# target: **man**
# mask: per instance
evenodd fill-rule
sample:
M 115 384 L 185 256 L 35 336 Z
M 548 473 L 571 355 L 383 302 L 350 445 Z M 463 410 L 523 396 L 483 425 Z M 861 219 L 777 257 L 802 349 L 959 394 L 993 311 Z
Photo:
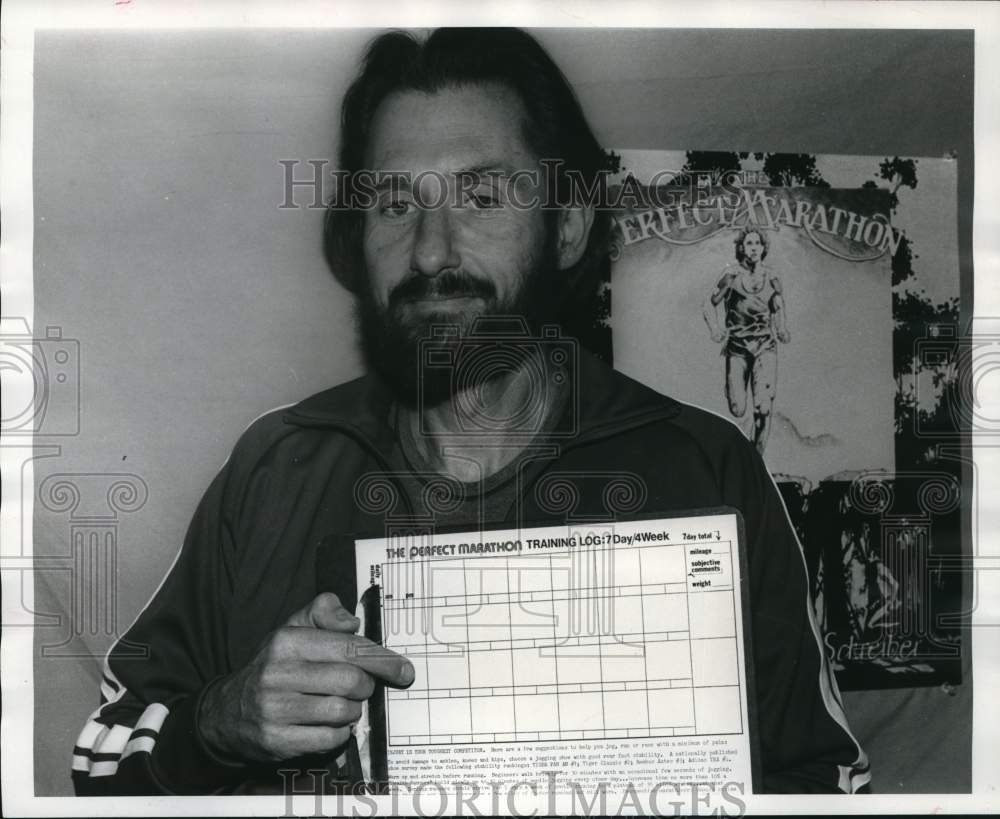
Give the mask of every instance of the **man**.
M 416 674 L 409 661 L 359 636 L 351 533 L 384 534 L 389 524 L 479 525 L 590 517 L 622 511 L 601 474 L 628 474 L 639 488 L 630 513 L 730 504 L 746 511 L 765 786 L 774 791 L 854 791 L 868 781 L 866 758 L 849 732 L 809 612 L 803 559 L 765 468 L 733 426 L 656 393 L 616 373 L 545 328 L 553 320 L 571 328 L 593 297 L 607 260 L 608 217 L 580 199 L 571 179 L 594 182 L 604 156 L 560 70 L 530 36 L 515 30 L 437 30 L 424 44 L 397 32 L 376 39 L 344 101 L 341 169 L 347 172 L 327 222 L 327 252 L 337 276 L 357 294 L 362 341 L 373 373 L 265 417 L 250 426 L 200 503 L 175 567 L 125 638 L 151 647 L 149 660 L 130 663 L 112 650 L 102 686 L 102 705 L 84 727 L 74 751 L 74 780 L 79 793 L 278 793 L 285 784 L 277 769 L 329 769 L 324 785 L 360 779 L 354 727 L 377 683 L 405 688 Z M 552 483 L 571 484 L 571 510 Z
M 729 410 L 735 418 L 743 418 L 747 407 L 748 391 L 752 397 L 753 407 L 752 441 L 762 456 L 769 436 L 777 376 L 777 340 L 787 344 L 791 338 L 787 327 L 781 281 L 775 273 L 763 263 L 768 251 L 768 240 L 762 231 L 749 227 L 742 230 L 735 240 L 735 254 L 739 267 L 726 269 L 704 305 L 703 313 L 713 341 L 723 344 L 726 378 L 725 389 Z

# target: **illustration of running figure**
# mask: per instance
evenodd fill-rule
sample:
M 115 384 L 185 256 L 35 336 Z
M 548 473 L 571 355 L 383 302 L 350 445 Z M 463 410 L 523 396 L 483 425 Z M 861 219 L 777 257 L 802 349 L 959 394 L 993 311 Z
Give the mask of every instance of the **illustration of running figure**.
M 762 263 L 768 254 L 769 240 L 759 228 L 744 228 L 735 241 L 735 255 L 739 266 L 727 266 L 713 291 L 704 302 L 703 313 L 713 341 L 723 344 L 722 353 L 726 359 L 726 395 L 730 412 L 737 418 L 743 418 L 746 412 L 748 387 L 752 393 L 753 409 L 753 426 L 752 439 L 758 451 L 763 454 L 770 430 L 777 375 L 777 340 L 786 343 L 790 341 L 780 280 L 771 268 Z

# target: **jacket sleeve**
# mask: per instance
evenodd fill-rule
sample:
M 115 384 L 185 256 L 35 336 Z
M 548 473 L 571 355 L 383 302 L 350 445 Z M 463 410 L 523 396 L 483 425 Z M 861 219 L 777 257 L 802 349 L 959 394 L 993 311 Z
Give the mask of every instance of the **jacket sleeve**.
M 867 756 L 849 729 L 837 683 L 824 652 L 810 597 L 805 558 L 778 491 L 760 458 L 748 443 L 731 451 L 724 475 L 726 501 L 740 509 L 745 519 L 752 614 L 752 630 L 758 721 L 765 793 L 853 793 L 866 791 L 871 778 Z
M 226 631 L 234 577 L 234 545 L 227 513 L 234 495 L 232 457 L 209 487 L 196 512 L 180 552 L 165 580 L 125 636 L 114 645 L 104 663 L 100 707 L 92 714 L 79 735 L 73 751 L 72 776 L 77 795 L 189 794 L 215 792 L 246 775 L 244 766 L 231 766 L 213 757 L 200 739 L 196 721 L 200 698 L 212 681 L 230 670 L 226 666 Z

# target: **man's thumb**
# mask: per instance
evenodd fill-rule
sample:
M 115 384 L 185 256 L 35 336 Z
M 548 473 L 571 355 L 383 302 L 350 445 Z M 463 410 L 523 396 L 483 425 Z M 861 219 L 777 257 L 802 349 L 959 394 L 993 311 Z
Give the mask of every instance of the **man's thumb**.
M 360 625 L 360 620 L 345 609 L 336 595 L 329 592 L 318 594 L 307 606 L 292 615 L 287 622 L 288 626 L 309 627 L 330 630 L 347 633 L 354 633 Z

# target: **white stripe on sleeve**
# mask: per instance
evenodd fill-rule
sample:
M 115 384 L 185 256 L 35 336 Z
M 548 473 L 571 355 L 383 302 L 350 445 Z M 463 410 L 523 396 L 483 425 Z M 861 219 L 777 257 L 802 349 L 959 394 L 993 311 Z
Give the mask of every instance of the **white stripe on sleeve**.
M 102 737 L 95 744 L 91 749 L 94 753 L 101 754 L 121 754 L 132 732 L 132 728 L 126 725 L 115 725 Z
M 151 754 L 155 745 L 155 739 L 152 737 L 144 736 L 132 739 L 128 742 L 121 756 L 122 761 L 129 756 L 137 752 L 145 752 Z
M 90 750 L 93 746 L 96 740 L 102 731 L 106 730 L 107 726 L 92 720 L 88 720 L 80 733 L 76 742 L 76 746 Z
M 169 713 L 169 709 L 160 703 L 151 703 L 144 711 L 135 725 L 135 730 L 145 729 L 158 732 Z

